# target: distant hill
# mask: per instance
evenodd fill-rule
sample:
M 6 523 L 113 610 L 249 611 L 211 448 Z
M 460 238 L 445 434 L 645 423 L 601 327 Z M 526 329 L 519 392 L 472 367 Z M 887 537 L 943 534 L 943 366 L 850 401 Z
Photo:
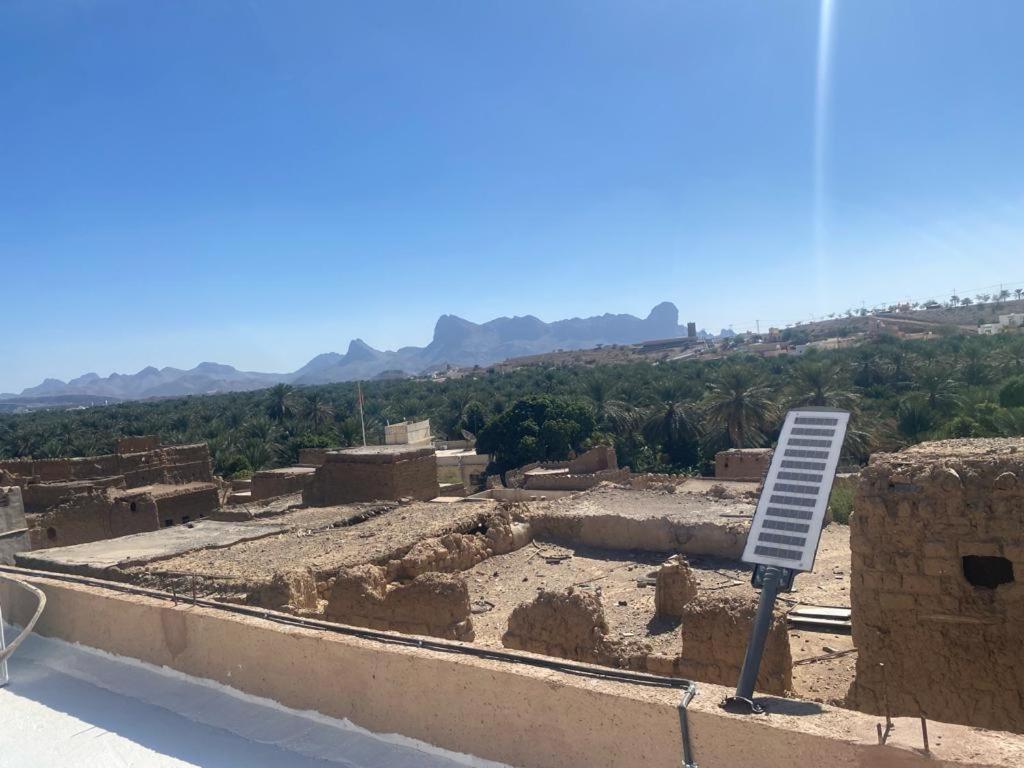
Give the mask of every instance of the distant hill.
M 16 403 L 22 399 L 53 401 L 82 397 L 127 400 L 260 389 L 280 382 L 307 385 L 376 378 L 390 378 L 453 366 L 489 365 L 509 358 L 555 351 L 592 348 L 604 344 L 628 344 L 646 340 L 673 337 L 686 332 L 680 327 L 677 306 L 666 301 L 653 308 L 645 319 L 626 314 L 607 314 L 586 318 L 574 318 L 546 323 L 533 316 L 502 317 L 478 324 L 453 315 L 442 315 L 436 322 L 432 341 L 425 347 L 404 347 L 394 351 L 375 350 L 359 338 L 351 341 L 345 354 L 330 352 L 318 355 L 295 372 L 279 374 L 240 371 L 230 366 L 206 361 L 189 370 L 148 367 L 134 374 L 112 374 L 105 378 L 91 372 L 66 382 L 50 378 L 8 400 Z

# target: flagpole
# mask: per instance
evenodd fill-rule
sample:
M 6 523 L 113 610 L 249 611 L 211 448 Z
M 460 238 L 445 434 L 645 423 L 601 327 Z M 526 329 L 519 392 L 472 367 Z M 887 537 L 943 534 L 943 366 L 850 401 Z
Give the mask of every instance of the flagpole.
M 366 439 L 366 435 L 365 422 L 363 408 L 363 397 L 361 389 L 361 382 L 357 382 L 358 403 L 359 407 L 362 435 L 363 446 L 366 447 L 367 444 Z

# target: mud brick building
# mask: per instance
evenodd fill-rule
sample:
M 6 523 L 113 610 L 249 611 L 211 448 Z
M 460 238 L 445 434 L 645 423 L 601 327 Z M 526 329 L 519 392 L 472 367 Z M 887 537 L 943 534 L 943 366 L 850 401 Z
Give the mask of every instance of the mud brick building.
M 1004 730 L 1024 731 L 1024 530 L 1024 438 L 979 440 L 954 440 L 922 444 L 898 453 L 876 455 L 862 473 L 851 519 L 852 582 L 851 589 L 853 633 L 858 652 L 856 678 L 850 693 L 855 706 L 870 712 L 917 716 Z
M 438 481 L 436 455 L 432 446 L 420 447 L 406 445 L 387 445 L 351 448 L 329 453 L 325 457 L 324 463 L 318 467 L 312 479 L 303 489 L 303 502 L 308 505 L 323 506 L 353 502 L 407 498 L 429 500 L 439 495 L 440 489 Z

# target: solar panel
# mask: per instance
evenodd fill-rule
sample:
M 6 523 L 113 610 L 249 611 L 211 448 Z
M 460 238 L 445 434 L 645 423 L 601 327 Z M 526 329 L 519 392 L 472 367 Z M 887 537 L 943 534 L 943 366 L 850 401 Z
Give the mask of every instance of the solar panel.
M 783 567 L 795 571 L 808 571 L 812 569 L 828 502 L 849 418 L 849 412 L 829 409 L 805 408 L 791 411 L 787 414 L 757 506 L 742 559 L 748 563 Z

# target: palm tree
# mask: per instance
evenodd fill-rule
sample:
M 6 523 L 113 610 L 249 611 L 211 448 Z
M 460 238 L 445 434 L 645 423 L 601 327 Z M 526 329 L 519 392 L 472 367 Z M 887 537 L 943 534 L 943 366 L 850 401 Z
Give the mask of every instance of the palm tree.
M 1001 373 L 1008 375 L 1013 375 L 1020 374 L 1024 369 L 1024 339 L 1017 337 L 997 351 L 993 356 Z
M 933 411 L 947 413 L 961 404 L 962 400 L 959 394 L 959 386 L 956 381 L 951 378 L 946 370 L 937 363 L 927 363 L 919 369 L 914 378 L 914 391 L 909 394 L 905 401 L 922 402 Z
M 790 388 L 789 407 L 809 406 L 839 408 L 853 410 L 859 398 L 847 384 L 845 373 L 842 367 L 830 362 L 811 360 L 805 360 L 795 366 L 793 380 Z
M 897 411 L 897 428 L 900 434 L 906 438 L 912 443 L 917 443 L 924 439 L 935 426 L 933 414 L 919 402 L 909 401 L 901 404 Z
M 961 306 L 966 307 L 970 306 L 973 302 L 971 298 L 969 297 L 965 297 L 960 300 L 960 302 Z
M 715 380 L 710 383 L 705 403 L 705 412 L 710 426 L 727 431 L 731 446 L 737 448 L 762 445 L 765 439 L 764 430 L 776 419 L 777 409 L 771 389 L 761 383 L 750 368 L 731 365 L 721 367 Z
M 268 399 L 266 408 L 268 416 L 273 420 L 280 423 L 293 415 L 292 401 L 293 399 L 293 388 L 287 384 L 279 383 L 268 390 Z
M 315 432 L 319 432 L 329 423 L 333 420 L 335 413 L 333 406 L 324 397 L 319 391 L 313 390 L 306 396 L 304 404 L 304 416 L 312 426 Z
M 699 461 L 699 443 L 700 437 L 698 416 L 693 405 L 682 401 L 679 397 L 680 392 L 677 387 L 669 385 L 662 388 L 659 394 L 659 402 L 649 410 L 642 426 L 642 434 L 650 445 L 660 445 L 674 465 L 685 467 L 695 466 Z
M 996 293 L 995 299 L 997 304 L 1000 304 L 1004 302 L 1008 299 L 1010 295 L 1010 291 L 1006 289 L 1001 289 L 997 295 Z
M 588 381 L 586 387 L 587 394 L 594 406 L 595 420 L 599 429 L 615 433 L 619 432 L 623 429 L 631 429 L 636 427 L 636 410 L 625 402 L 613 397 L 612 385 L 608 378 L 602 375 L 598 375 Z
M 1022 299 L 1022 296 L 1024 296 L 1024 289 L 1018 288 L 1013 290 L 1013 292 L 1016 297 L 1018 301 Z
M 241 444 L 240 453 L 245 459 L 250 469 L 254 472 L 261 470 L 273 460 L 275 451 L 271 445 L 264 441 L 254 437 L 248 439 Z

